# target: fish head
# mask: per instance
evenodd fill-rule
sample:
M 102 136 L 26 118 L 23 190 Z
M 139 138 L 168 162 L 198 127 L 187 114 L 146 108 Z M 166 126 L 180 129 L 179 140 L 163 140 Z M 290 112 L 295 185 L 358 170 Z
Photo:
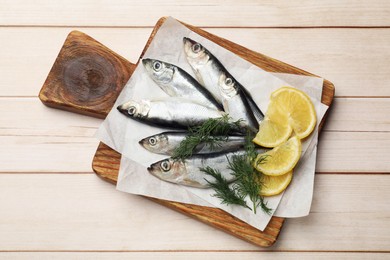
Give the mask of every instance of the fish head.
M 149 151 L 153 152 L 154 153 L 159 153 L 165 149 L 163 148 L 168 146 L 168 138 L 166 134 L 162 133 L 161 134 L 157 134 L 152 136 L 147 137 L 139 141 L 139 144 Z
M 157 84 L 161 84 L 164 85 L 169 84 L 172 80 L 175 72 L 175 68 L 176 67 L 171 64 L 158 60 L 152 59 L 143 59 L 142 62 L 145 68 L 149 75 Z
M 229 74 L 225 72 L 221 72 L 218 82 L 218 85 L 222 95 L 226 98 L 229 98 L 234 96 L 238 93 L 235 79 Z
M 199 43 L 189 38 L 185 37 L 183 39 L 184 46 L 184 50 L 188 61 L 193 68 L 196 68 L 204 65 L 209 61 L 210 57 L 210 56 L 207 50 Z
M 146 117 L 150 109 L 150 105 L 148 101 L 142 101 L 138 102 L 138 101 L 131 100 L 117 107 L 118 111 L 125 115 L 129 117 L 136 118 L 141 118 Z
M 175 160 L 171 158 L 168 158 L 154 163 L 149 167 L 147 169 L 151 174 L 160 179 L 166 181 L 174 183 L 181 183 L 183 176 L 184 173 L 185 175 L 186 169 L 184 163 L 184 161 L 180 160 Z

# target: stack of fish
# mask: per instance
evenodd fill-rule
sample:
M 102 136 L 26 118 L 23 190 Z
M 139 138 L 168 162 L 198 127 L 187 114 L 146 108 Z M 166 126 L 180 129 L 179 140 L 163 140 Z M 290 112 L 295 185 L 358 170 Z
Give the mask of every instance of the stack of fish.
M 241 128 L 236 131 L 241 133 L 246 131 L 257 132 L 259 123 L 263 119 L 264 115 L 254 101 L 249 93 L 204 46 L 197 42 L 188 38 L 183 38 L 184 50 L 187 60 L 195 73 L 196 79 L 179 67 L 162 61 L 151 59 L 143 59 L 142 62 L 148 74 L 159 87 L 171 97 L 166 99 L 137 101 L 131 100 L 119 106 L 118 110 L 125 115 L 135 120 L 152 125 L 177 129 L 179 131 L 168 131 L 144 138 L 139 143 L 146 149 L 154 153 L 165 154 L 171 156 L 175 150 L 189 133 L 185 131 L 192 127 L 201 125 L 210 118 L 219 118 L 227 114 L 232 121 L 240 120 Z M 148 169 L 151 174 L 165 181 L 200 188 L 208 188 L 211 177 L 203 173 L 200 169 L 209 166 L 219 170 L 227 180 L 234 181 L 228 169 L 228 158 L 245 153 L 242 149 L 245 142 L 245 136 L 232 135 L 226 138 L 226 141 L 212 147 L 207 144 L 198 144 L 192 156 L 183 160 L 177 160 L 170 158 L 152 164 Z

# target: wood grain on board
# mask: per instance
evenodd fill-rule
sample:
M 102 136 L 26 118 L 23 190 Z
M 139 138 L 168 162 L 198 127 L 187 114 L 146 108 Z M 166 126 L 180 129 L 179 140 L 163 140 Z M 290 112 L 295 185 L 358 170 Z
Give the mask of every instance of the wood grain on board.
M 40 99 L 47 105 L 54 107 L 101 118 L 109 112 L 117 96 L 136 66 L 128 62 L 85 34 L 75 31 L 69 35 L 39 95 Z M 258 230 L 225 212 L 219 209 L 186 204 L 157 199 L 151 199 L 154 201 L 206 223 L 261 247 L 268 247 L 274 244 L 280 232 L 284 218 L 273 217 L 264 231 Z M 281 72 L 308 75 L 312 74 L 261 54 L 252 51 L 225 39 L 216 36 L 193 26 L 184 24 L 189 28 L 200 35 L 213 41 L 263 69 L 272 72 Z M 105 180 L 115 183 L 118 175 L 121 155 L 104 144 L 100 142 L 93 161 L 93 170 Z M 334 85 L 325 79 L 323 89 L 322 103 L 331 105 L 334 94 Z M 165 18 L 161 18 L 157 23 L 140 57 L 142 57 L 160 26 L 164 23 Z M 103 76 L 112 68 L 116 68 L 118 77 L 107 77 Z M 98 55 L 92 55 L 88 44 L 92 45 L 92 49 L 99 49 Z M 102 83 L 106 84 L 101 92 L 97 86 Z M 123 69 L 125 76 L 120 75 Z M 74 53 L 77 55 L 67 58 Z M 77 49 L 80 44 L 81 50 Z
M 44 104 L 48 106 L 74 112 L 101 118 L 105 118 L 125 84 L 129 79 L 132 72 L 135 66 L 109 49 L 85 34 L 77 31 L 73 31 L 68 36 L 46 80 L 38 96 Z

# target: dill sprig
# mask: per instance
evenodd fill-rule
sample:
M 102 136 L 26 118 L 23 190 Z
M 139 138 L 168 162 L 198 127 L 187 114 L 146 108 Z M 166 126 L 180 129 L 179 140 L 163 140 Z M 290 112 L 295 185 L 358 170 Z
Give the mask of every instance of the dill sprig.
M 262 183 L 262 174 L 255 169 L 254 164 L 263 163 L 266 159 L 265 155 L 258 158 L 256 147 L 252 141 L 253 137 L 249 133 L 246 137 L 245 148 L 245 153 L 242 155 L 237 155 L 232 157 L 230 161 L 228 158 L 229 168 L 232 172 L 232 174 L 235 178 L 235 181 L 230 186 L 228 181 L 222 176 L 220 172 L 210 167 L 202 168 L 200 170 L 215 178 L 216 182 L 211 182 L 206 180 L 216 193 L 212 195 L 222 200 L 221 203 L 226 205 L 233 204 L 240 205 L 251 210 L 251 209 L 244 200 L 248 196 L 252 203 L 253 212 L 256 214 L 258 206 L 267 214 L 271 214 L 272 209 L 267 206 L 267 203 L 260 194 Z
M 265 213 L 269 214 L 273 211 L 268 206 L 264 199 L 260 194 L 262 184 L 261 177 L 263 175 L 254 168 L 253 164 L 263 163 L 266 159 L 265 155 L 257 159 L 258 155 L 256 147 L 252 141 L 253 137 L 253 133 L 247 133 L 245 145 L 245 154 L 232 157 L 231 161 L 228 159 L 229 167 L 236 179 L 232 185 L 224 178 L 220 172 L 210 167 L 202 168 L 200 170 L 214 178 L 215 182 L 207 181 L 210 186 L 215 192 L 214 196 L 220 199 L 222 204 L 228 205 L 233 204 L 242 206 L 251 210 L 244 199 L 248 196 L 253 205 L 253 210 L 255 214 L 259 205 Z M 189 133 L 186 137 L 175 150 L 172 157 L 174 159 L 179 159 L 183 160 L 193 155 L 198 145 L 202 143 L 209 146 L 211 150 L 227 141 L 230 133 L 241 133 L 245 130 L 240 125 L 242 120 L 232 122 L 228 114 L 218 118 L 211 118 L 205 121 L 202 125 L 190 128 Z
M 232 174 L 236 177 L 235 188 L 240 196 L 246 197 L 247 195 L 253 203 L 253 210 L 256 215 L 258 205 L 260 206 L 265 213 L 269 214 L 273 211 L 267 205 L 263 198 L 260 194 L 262 184 L 261 179 L 261 174 L 257 172 L 253 165 L 258 155 L 256 148 L 252 141 L 253 137 L 249 133 L 246 138 L 245 149 L 245 154 L 241 155 L 233 156 L 231 160 L 228 161 L 229 165 L 229 169 L 232 170 Z M 260 157 L 256 163 L 260 163 L 266 158 Z
M 262 196 L 259 197 L 260 200 L 258 206 L 257 204 L 257 208 L 259 205 L 263 211 L 264 212 L 269 215 L 272 213 L 272 208 L 269 208 L 267 204 L 269 203 L 265 202 L 264 197 Z
M 207 168 L 200 168 L 200 170 L 209 175 L 215 178 L 216 182 L 211 182 L 206 179 L 206 180 L 209 184 L 215 191 L 216 192 L 213 196 L 218 198 L 221 199 L 221 203 L 224 204 L 229 205 L 233 204 L 242 206 L 247 208 L 250 209 L 247 205 L 245 201 L 245 196 L 243 196 L 239 193 L 237 193 L 235 189 L 230 187 L 228 181 L 224 178 L 220 172 L 210 167 L 205 167 Z
M 229 167 L 232 171 L 233 175 L 238 179 L 235 183 L 236 189 L 239 195 L 244 197 L 249 196 L 249 197 L 253 204 L 253 210 L 255 214 L 256 212 L 257 205 L 259 201 L 259 196 L 258 194 L 259 190 L 259 186 L 257 182 L 257 177 L 253 170 L 253 167 L 249 164 L 247 159 L 245 155 L 241 155 L 239 156 L 234 156 L 230 162 L 229 160 Z
M 221 145 L 221 143 L 228 140 L 229 133 L 236 132 L 240 130 L 240 124 L 242 120 L 231 122 L 231 118 L 227 115 L 225 115 L 219 118 L 211 118 L 205 121 L 202 125 L 194 127 L 189 128 L 189 133 L 186 137 L 175 150 L 173 154 L 172 158 L 177 159 L 184 159 L 190 157 L 196 149 L 199 144 L 203 143 L 209 146 L 212 151 L 216 146 Z

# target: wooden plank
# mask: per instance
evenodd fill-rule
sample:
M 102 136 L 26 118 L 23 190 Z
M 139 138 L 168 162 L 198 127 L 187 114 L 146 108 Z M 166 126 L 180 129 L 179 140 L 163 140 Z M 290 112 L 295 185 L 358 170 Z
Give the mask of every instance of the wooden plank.
M 92 173 L 91 163 L 99 141 L 92 137 L 81 137 L 25 136 L 0 136 L 0 140 L 1 144 L 0 149 L 1 165 L 0 172 L 39 172 L 43 173 L 58 172 L 88 172 Z
M 54 110 L 42 105 L 37 98 L 0 98 L 0 135 L 17 136 L 24 135 L 45 136 L 92 137 L 102 121 L 102 120 L 80 115 L 77 115 L 58 110 Z M 388 112 L 390 109 L 390 98 L 334 98 L 334 105 L 329 114 L 329 118 L 324 126 L 324 130 L 329 131 L 374 132 L 390 132 L 390 116 Z
M 390 91 L 388 87 L 390 81 L 388 75 L 390 70 L 387 65 L 390 57 L 390 29 L 280 29 L 258 30 L 253 29 L 230 31 L 219 29 L 218 32 L 211 32 L 256 51 L 300 68 L 330 80 L 336 87 L 336 96 L 364 97 L 371 96 L 390 96 Z
M 91 162 L 99 141 L 89 135 L 90 129 L 85 130 L 76 127 L 68 130 L 82 136 L 74 137 L 66 135 L 62 136 L 44 135 L 31 136 L 25 135 L 8 135 L 0 136 L 0 156 L 2 160 L 0 172 L 91 172 Z M 390 152 L 390 132 L 324 132 L 321 134 L 318 149 L 316 172 L 353 172 L 366 173 L 374 172 L 390 173 L 390 162 L 388 159 Z M 89 137 L 82 137 L 86 132 Z
M 3 1 L 0 8 L 0 25 L 50 26 L 152 26 L 161 17 L 169 14 L 176 18 L 198 26 L 224 26 L 253 27 L 264 26 L 268 27 L 329 26 L 389 26 L 389 2 L 382 0 L 373 0 L 366 4 L 356 0 L 341 1 L 335 0 L 330 0 L 322 2 L 304 0 L 296 1 L 259 1 L 247 0 L 238 2 L 233 0 L 222 1 L 218 0 L 209 1 L 201 0 L 194 2 L 189 0 L 181 1 L 154 1 L 150 0 L 141 2 L 133 0 L 129 1 L 121 0 L 101 1 L 97 4 L 94 0 L 74 1 L 68 1 L 66 6 L 55 1 L 38 0 L 33 2 L 19 1 Z
M 390 179 L 389 175 L 374 174 L 370 175 L 349 174 L 345 174 L 334 172 L 334 174 L 316 174 L 315 179 L 314 192 L 311 210 L 310 212 L 315 214 L 328 213 L 349 213 L 353 214 L 366 213 L 384 213 L 389 212 L 388 202 L 386 200 L 390 195 L 390 191 L 387 190 L 390 184 Z M 306 221 L 302 218 L 302 224 Z M 291 218 L 287 222 L 293 221 Z M 328 225 L 332 225 L 331 220 Z M 367 197 L 369 193 L 369 198 Z
M 162 250 L 177 251 L 187 250 L 194 251 L 222 250 L 237 251 L 262 249 L 216 230 L 143 198 L 115 191 L 113 186 L 90 174 L 73 175 L 69 174 L 0 174 L 0 198 L 13 198 L 0 201 L 0 231 L 0 251 L 70 251 L 82 250 L 87 251 L 158 251 Z M 287 220 L 283 231 L 273 250 L 282 251 L 310 250 L 317 251 L 327 250 L 334 251 L 388 251 L 390 244 L 390 208 L 386 206 L 390 198 L 390 182 L 387 175 L 332 175 L 316 175 L 313 211 L 308 217 Z
M 48 108 L 42 105 L 37 98 L 2 98 L 0 104 L 0 138 L 3 144 L 0 148 L 1 155 L 4 159 L 1 171 L 24 172 L 22 171 L 35 172 L 39 171 L 48 172 L 91 172 L 91 161 L 98 142 L 92 137 L 99 125 L 101 120 Z M 330 114 L 329 120 L 325 126 L 326 132 L 321 135 L 317 168 L 317 172 L 349 171 L 368 172 L 372 171 L 376 172 L 389 171 L 390 167 L 388 161 L 385 156 L 389 154 L 390 137 L 389 133 L 364 133 L 368 131 L 384 131 L 389 132 L 388 117 L 388 109 L 390 105 L 390 99 L 351 99 L 339 98 L 335 100 L 335 105 Z M 51 158 L 42 164 L 43 158 Z M 25 163 L 19 164 L 21 157 Z M 72 148 L 73 144 L 76 144 L 76 148 Z
M 390 132 L 390 98 L 336 98 L 333 104 L 326 123 L 323 130 L 334 131 L 363 131 Z
M 199 252 L 195 251 L 187 252 L 177 252 L 167 251 L 157 252 L 147 251 L 145 252 L 3 252 L 5 253 L 0 252 L 0 258 L 4 258 L 10 260 L 17 259 L 21 260 L 42 259 L 56 259 L 60 260 L 77 259 L 83 259 L 87 260 L 92 259 L 106 260 L 129 259 L 159 259 L 164 260 L 199 259 L 244 259 L 253 260 L 261 258 L 265 260 L 282 259 L 292 260 L 299 259 L 305 260 L 318 259 L 341 259 L 364 259 L 381 260 L 389 257 L 389 253 L 365 253 L 343 252 L 215 252 L 211 251 L 205 252 Z
M 305 250 L 309 248 L 309 250 L 338 251 L 350 250 L 353 251 L 365 251 L 369 248 L 377 248 L 372 251 L 388 251 L 389 245 L 388 239 L 385 233 L 389 233 L 390 229 L 389 213 L 341 213 L 334 212 L 330 213 L 311 213 L 308 217 L 296 219 L 289 219 L 286 223 L 285 228 L 278 240 L 278 244 L 275 249 L 282 247 L 291 250 Z M 372 245 L 370 240 L 375 240 L 375 245 Z M 333 202 L 338 204 L 338 201 Z M 354 241 L 356 239 L 359 241 Z
M 390 59 L 390 29 L 236 29 L 232 28 L 226 29 L 207 28 L 210 32 L 252 49 L 322 76 L 332 81 L 337 87 L 336 96 L 390 96 L 390 84 L 388 60 Z M 36 96 L 43 84 L 65 39 L 71 28 L 0 28 L 0 70 L 2 74 L 0 80 L 1 96 Z M 130 61 L 136 62 L 149 36 L 152 29 L 132 28 L 78 28 L 80 30 L 89 34 Z M 23 71 L 24 77 L 18 77 L 19 71 Z
M 390 132 L 323 132 L 320 137 L 318 148 L 316 171 L 319 172 L 360 172 L 364 173 L 377 172 L 390 173 L 390 162 L 389 158 L 390 150 Z
M 55 110 L 47 107 L 42 104 L 36 96 L 31 98 L 0 98 L 0 114 L 2 115 L 0 118 L 0 136 L 38 136 L 43 137 L 47 136 L 60 137 L 92 137 L 101 123 L 101 119 L 75 114 L 60 110 Z

